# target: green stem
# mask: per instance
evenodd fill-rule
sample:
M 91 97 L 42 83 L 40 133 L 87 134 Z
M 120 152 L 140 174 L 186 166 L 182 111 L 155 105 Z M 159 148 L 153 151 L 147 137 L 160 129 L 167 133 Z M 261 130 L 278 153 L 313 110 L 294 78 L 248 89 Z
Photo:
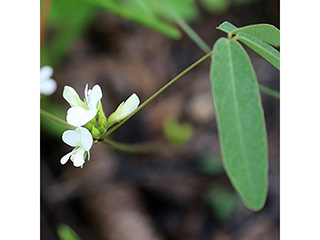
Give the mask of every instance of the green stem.
M 159 144 L 154 143 L 150 143 L 132 144 L 127 144 L 115 142 L 108 139 L 105 139 L 102 141 L 101 142 L 110 146 L 118 150 L 131 153 L 144 153 L 153 152 L 159 149 Z
M 40 112 L 41 116 L 45 117 L 46 118 L 54 121 L 60 124 L 69 128 L 70 129 L 75 129 L 75 127 L 69 124 L 65 121 L 61 119 L 46 111 L 42 109 L 40 109 Z
M 199 48 L 206 53 L 208 53 L 212 50 L 211 49 L 196 32 L 188 25 L 184 19 L 177 14 L 174 14 L 173 16 L 175 19 L 177 23 L 184 31 L 199 47 Z
M 103 138 L 107 137 L 108 136 L 112 133 L 128 120 L 139 111 L 144 107 L 151 101 L 161 93 L 165 90 L 176 81 L 181 77 L 187 73 L 192 69 L 205 60 L 211 56 L 213 52 L 212 51 L 210 52 L 201 58 L 190 66 L 179 74 L 165 85 L 150 97 L 144 102 L 133 112 L 126 118 L 122 121 L 113 127 L 105 133 L 102 137 Z
M 280 99 L 280 93 L 276 91 L 262 85 L 259 85 L 259 87 L 261 91 L 262 92 L 277 99 Z

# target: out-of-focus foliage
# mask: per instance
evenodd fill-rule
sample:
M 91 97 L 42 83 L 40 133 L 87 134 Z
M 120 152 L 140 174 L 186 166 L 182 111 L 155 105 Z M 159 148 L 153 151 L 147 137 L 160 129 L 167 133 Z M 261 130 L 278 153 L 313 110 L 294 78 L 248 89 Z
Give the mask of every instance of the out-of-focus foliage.
M 115 15 L 156 31 L 172 39 L 178 39 L 182 36 L 181 32 L 176 25 L 178 17 L 187 21 L 194 21 L 200 18 L 200 13 L 196 2 L 192 0 L 135 0 L 52 0 L 46 28 L 50 30 L 47 34 L 46 41 L 44 41 L 43 48 L 41 52 L 41 66 L 46 65 L 56 66 L 64 55 L 72 45 L 81 35 L 85 31 L 99 11 L 106 11 Z M 205 9 L 214 14 L 220 14 L 226 11 L 230 4 L 230 0 L 201 0 L 200 3 Z
M 52 31 L 48 33 L 49 36 L 46 42 L 44 42 L 42 51 L 41 52 L 41 65 L 47 65 L 56 66 L 65 53 L 72 45 L 75 40 L 80 37 L 84 30 L 88 27 L 92 20 L 95 15 L 97 9 L 93 6 L 84 1 L 74 0 L 52 0 L 50 11 L 48 18 L 47 28 L 48 28 Z
M 189 123 L 180 123 L 177 121 L 173 119 L 167 119 L 164 123 L 163 128 L 164 134 L 168 142 L 176 146 L 182 145 L 189 141 L 191 138 L 193 134 L 193 128 L 191 124 Z
M 207 154 L 202 157 L 201 156 L 200 164 L 200 168 L 203 172 L 214 175 L 224 173 L 224 170 L 221 157 L 217 155 L 211 154 Z
M 231 3 L 231 1 L 229 0 L 200 0 L 201 5 L 207 10 L 212 13 L 215 14 L 221 14 L 225 13 L 228 9 Z
M 59 226 L 57 232 L 58 230 L 58 233 L 60 240 L 80 240 L 80 239 L 74 231 L 68 226 L 64 224 Z
M 212 210 L 214 215 L 221 221 L 223 221 L 229 219 L 234 213 L 236 209 L 239 202 L 239 199 L 236 193 L 231 189 L 229 190 L 224 188 L 216 187 L 212 187 L 208 192 L 206 196 L 206 200 L 209 206 L 210 206 Z

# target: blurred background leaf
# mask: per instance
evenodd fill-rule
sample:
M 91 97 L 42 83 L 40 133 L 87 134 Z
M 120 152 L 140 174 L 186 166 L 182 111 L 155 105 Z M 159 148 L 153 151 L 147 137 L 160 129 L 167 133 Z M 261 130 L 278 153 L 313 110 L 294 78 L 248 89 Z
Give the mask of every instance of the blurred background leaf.
M 215 175 L 219 174 L 224 173 L 224 170 L 222 162 L 221 156 L 215 154 L 209 153 L 201 157 L 199 166 L 202 171 L 208 174 Z
M 76 0 L 53 0 L 51 6 L 50 13 L 49 13 L 47 26 L 50 30 L 49 35 L 43 45 L 43 48 L 41 52 L 41 66 L 46 65 L 50 65 L 54 67 L 57 65 L 66 52 L 72 45 L 74 41 L 80 37 L 90 24 L 94 17 L 97 10 L 94 6 L 87 3 L 87 2 Z
M 58 230 L 58 233 L 60 240 L 80 240 L 80 239 L 77 235 L 70 227 L 65 224 L 59 226 L 57 232 Z
M 231 1 L 229 0 L 200 0 L 199 3 L 208 11 L 212 13 L 217 15 L 225 13 L 228 9 L 231 3 Z
M 230 218 L 234 213 L 239 203 L 239 199 L 237 195 L 233 189 L 227 189 L 219 187 L 212 187 L 207 193 L 206 198 L 205 196 L 206 201 L 212 210 L 214 215 L 221 221 L 224 221 Z
M 170 118 L 165 120 L 163 127 L 164 134 L 168 142 L 172 144 L 177 146 L 182 145 L 189 141 L 191 138 L 193 134 L 193 128 L 191 124 L 189 123 L 180 123 L 176 120 Z

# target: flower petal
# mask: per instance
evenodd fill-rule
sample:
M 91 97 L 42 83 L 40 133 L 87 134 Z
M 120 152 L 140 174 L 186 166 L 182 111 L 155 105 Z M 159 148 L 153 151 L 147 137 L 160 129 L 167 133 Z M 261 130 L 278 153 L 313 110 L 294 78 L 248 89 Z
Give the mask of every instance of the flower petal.
M 73 88 L 69 86 L 65 86 L 64 88 L 63 95 L 64 99 L 72 106 L 70 107 L 79 106 L 80 106 L 84 108 L 86 107 L 85 103 L 80 99 L 78 94 L 77 93 Z
M 67 122 L 72 125 L 77 127 L 80 126 L 84 125 L 96 116 L 97 112 L 97 110 L 96 109 L 88 110 L 81 107 L 71 107 L 67 112 Z
M 64 132 L 62 136 L 62 140 L 67 144 L 73 147 L 80 146 L 81 142 L 80 135 L 80 130 L 76 129 L 77 130 L 68 130 Z
M 43 66 L 40 70 L 40 81 L 50 78 L 53 74 L 53 68 L 50 66 Z
M 134 92 L 125 102 L 122 106 L 119 115 L 117 117 L 117 121 L 120 121 L 130 114 L 139 106 L 140 102 L 139 98 L 138 97 Z
M 68 161 L 70 157 L 73 153 L 74 152 L 69 152 L 71 153 L 68 153 L 64 156 L 61 158 L 60 163 L 63 165 Z
M 51 79 L 45 79 L 40 82 L 40 93 L 47 96 L 53 94 L 57 88 L 57 84 L 55 80 Z
M 88 103 L 88 107 L 91 109 L 93 108 L 97 108 L 97 105 L 100 100 L 101 100 L 102 96 L 102 91 L 100 86 L 99 85 L 95 85 L 92 89 L 91 93 L 90 94 L 90 98 L 89 102 L 91 103 Z
M 92 146 L 93 142 L 93 139 L 91 134 L 89 130 L 83 127 L 79 127 L 80 135 L 81 146 L 87 151 L 89 151 Z
M 85 100 L 88 104 L 89 98 L 88 85 L 89 84 L 86 84 L 84 92 Z
M 75 167 L 79 167 L 83 165 L 85 163 L 84 156 L 85 150 L 82 148 L 77 149 L 79 150 L 74 151 L 74 154 L 72 159 L 73 163 L 73 164 Z

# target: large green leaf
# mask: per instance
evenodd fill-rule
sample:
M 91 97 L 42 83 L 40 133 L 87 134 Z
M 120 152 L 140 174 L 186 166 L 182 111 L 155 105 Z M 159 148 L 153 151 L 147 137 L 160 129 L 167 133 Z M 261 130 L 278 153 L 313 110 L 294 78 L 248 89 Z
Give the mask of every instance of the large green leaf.
M 268 180 L 267 176 L 268 172 L 267 143 L 264 116 L 256 76 L 249 58 L 243 48 L 237 41 L 225 38 L 221 38 L 214 44 L 210 76 L 220 140 L 224 166 L 227 173 L 232 183 L 246 205 L 253 210 L 260 210 L 264 205 L 266 200 Z
M 232 34 L 241 33 L 246 33 L 259 39 L 265 42 L 274 46 L 279 47 L 280 45 L 280 31 L 275 26 L 268 24 L 254 24 L 256 25 L 251 25 L 239 28 L 238 28 L 232 32 Z
M 245 33 L 241 33 L 236 34 L 236 38 L 252 49 L 259 54 L 268 61 L 274 66 L 278 69 L 280 70 L 280 55 L 279 51 L 274 48 L 266 43 L 255 37 Z

